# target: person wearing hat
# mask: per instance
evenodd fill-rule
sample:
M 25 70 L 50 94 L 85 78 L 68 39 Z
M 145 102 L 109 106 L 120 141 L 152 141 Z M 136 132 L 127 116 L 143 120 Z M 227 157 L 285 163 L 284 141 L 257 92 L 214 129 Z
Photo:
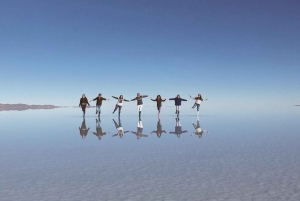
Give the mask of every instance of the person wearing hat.
M 98 97 L 97 97 L 90 101 L 91 102 L 92 101 L 96 101 L 96 115 L 98 112 L 98 116 L 100 116 L 101 110 L 102 101 L 104 100 L 108 100 L 110 99 L 103 98 L 101 93 L 99 93 Z
M 175 100 L 175 104 L 176 108 L 175 114 L 179 115 L 181 104 L 182 101 L 188 101 L 185 99 L 180 98 L 180 97 L 179 93 L 176 98 L 171 98 L 168 100 Z

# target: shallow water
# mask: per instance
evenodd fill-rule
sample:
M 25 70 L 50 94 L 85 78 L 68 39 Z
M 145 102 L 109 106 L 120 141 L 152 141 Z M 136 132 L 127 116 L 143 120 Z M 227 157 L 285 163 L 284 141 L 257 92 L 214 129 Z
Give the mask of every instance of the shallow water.
M 160 123 L 165 132 L 159 137 L 155 132 L 159 128 L 157 115 L 143 115 L 140 123 L 137 115 L 121 115 L 120 120 L 124 131 L 128 131 L 121 139 L 118 133 L 113 120 L 119 125 L 118 115 L 104 115 L 100 117 L 100 126 L 103 132 L 110 132 L 100 138 L 92 133 L 97 131 L 97 123 L 95 114 L 89 114 L 83 119 L 78 110 L 70 109 L 11 111 L 0 112 L 1 125 L 0 130 L 0 197 L 2 201 L 46 200 L 183 200 L 300 200 L 300 159 L 299 155 L 300 129 L 300 108 L 291 107 L 245 113 L 200 115 L 199 120 L 201 129 L 209 132 L 197 133 L 191 122 L 197 123 L 197 117 L 193 115 L 182 115 L 177 120 L 175 115 L 162 115 Z M 145 136 L 139 138 L 133 133 L 138 131 Z M 85 126 L 89 129 L 86 136 L 84 130 L 80 131 Z M 185 132 L 178 136 L 169 132 L 176 132 Z M 143 128 L 137 126 L 142 122 Z

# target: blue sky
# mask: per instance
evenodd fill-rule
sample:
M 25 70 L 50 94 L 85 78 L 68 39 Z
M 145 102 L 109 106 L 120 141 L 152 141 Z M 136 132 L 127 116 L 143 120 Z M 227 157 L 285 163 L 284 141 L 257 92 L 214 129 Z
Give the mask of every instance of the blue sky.
M 98 1 L 94 0 L 46 1 L 31 0 L 21 1 L 2 1 L 0 9 L 0 81 L 1 87 L 0 102 L 14 103 L 68 105 L 76 105 L 84 92 L 90 100 L 100 92 L 106 97 L 123 94 L 125 98 L 134 98 L 137 92 L 155 97 L 159 93 L 164 98 L 170 98 L 180 93 L 183 98 L 200 93 L 209 99 L 209 106 L 214 107 L 244 105 L 291 105 L 300 104 L 299 88 L 300 84 L 300 1 L 295 0 L 281 1 L 242 1 L 238 0 L 218 1 L 189 1 L 167 0 L 163 1 L 147 0 Z M 113 107 L 116 101 L 110 101 Z

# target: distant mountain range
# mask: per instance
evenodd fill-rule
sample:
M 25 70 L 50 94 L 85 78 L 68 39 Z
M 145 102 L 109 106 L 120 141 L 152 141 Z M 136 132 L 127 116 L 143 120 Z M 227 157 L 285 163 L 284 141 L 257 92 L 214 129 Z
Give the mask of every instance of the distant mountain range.
M 35 105 L 19 104 L 6 104 L 0 103 L 0 111 L 17 110 L 22 111 L 20 110 L 36 109 L 51 109 L 58 108 L 61 106 L 47 105 Z

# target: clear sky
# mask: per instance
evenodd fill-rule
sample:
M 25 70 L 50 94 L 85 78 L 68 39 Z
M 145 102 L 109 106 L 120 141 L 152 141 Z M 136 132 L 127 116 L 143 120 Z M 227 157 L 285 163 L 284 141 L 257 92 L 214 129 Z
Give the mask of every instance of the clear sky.
M 178 94 L 185 98 L 190 94 L 195 96 L 199 93 L 209 100 L 210 106 L 263 105 L 269 104 L 284 105 L 300 104 L 300 0 L 253 0 L 249 1 L 233 0 L 108 0 L 53 0 L 49 1 L 31 0 L 1 0 L 0 13 L 0 83 L 1 87 L 0 102 L 7 103 L 78 105 L 81 96 L 84 92 L 89 99 L 96 97 L 100 91 L 104 97 L 123 94 L 125 98 L 131 99 L 135 97 L 137 92 L 149 95 L 154 98 L 158 93 L 164 98 L 171 98 Z

